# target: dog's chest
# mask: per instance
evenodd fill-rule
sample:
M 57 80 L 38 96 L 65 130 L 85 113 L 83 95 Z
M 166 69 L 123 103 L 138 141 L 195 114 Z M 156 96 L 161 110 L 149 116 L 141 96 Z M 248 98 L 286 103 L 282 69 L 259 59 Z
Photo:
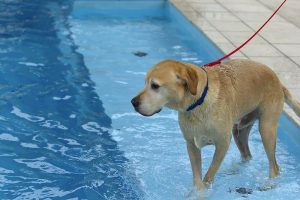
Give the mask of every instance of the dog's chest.
M 209 123 L 202 118 L 203 119 L 195 118 L 190 118 L 186 116 L 179 116 L 179 121 L 180 127 L 186 140 L 192 142 L 199 148 L 204 147 L 204 146 L 214 144 L 214 133 L 212 130 L 212 128 Z
M 211 145 L 215 143 L 214 142 L 212 138 L 205 135 L 197 134 L 199 135 L 195 135 L 194 137 L 194 141 L 193 141 L 195 145 L 197 148 L 201 148 L 207 145 Z

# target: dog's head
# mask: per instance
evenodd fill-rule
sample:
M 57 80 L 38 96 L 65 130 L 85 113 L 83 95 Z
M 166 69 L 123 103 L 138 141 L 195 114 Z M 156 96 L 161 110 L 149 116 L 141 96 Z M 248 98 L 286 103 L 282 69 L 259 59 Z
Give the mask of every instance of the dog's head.
M 168 60 L 159 63 L 152 68 L 147 74 L 145 80 L 145 87 L 137 96 L 133 98 L 131 102 L 134 107 L 136 111 L 145 116 L 150 116 L 161 111 L 164 106 L 179 110 L 183 103 L 183 100 L 187 94 L 192 95 L 196 95 L 197 89 L 198 80 L 198 76 L 196 70 L 187 64 L 176 61 Z

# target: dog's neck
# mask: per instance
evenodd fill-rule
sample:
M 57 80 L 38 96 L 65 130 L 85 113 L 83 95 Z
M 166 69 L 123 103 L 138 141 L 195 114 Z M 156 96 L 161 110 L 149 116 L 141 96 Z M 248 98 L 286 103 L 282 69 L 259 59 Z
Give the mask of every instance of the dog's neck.
M 189 106 L 186 111 L 191 111 L 197 107 L 202 105 L 204 101 L 208 91 L 208 77 L 207 72 L 204 67 L 200 68 L 206 73 L 206 83 L 201 95 L 197 100 L 197 101 Z
M 183 112 L 191 112 L 194 110 L 187 111 L 187 110 L 190 106 L 195 104 L 201 97 L 207 85 L 208 81 L 208 76 L 207 72 L 202 69 L 198 69 L 197 72 L 198 79 L 199 79 L 197 87 L 197 91 L 196 95 L 193 95 L 187 90 L 182 100 L 179 102 L 168 103 L 166 106 L 171 109 L 178 110 L 176 111 Z M 200 106 L 196 106 L 195 108 L 199 107 Z M 205 103 L 205 102 L 206 101 L 202 102 Z

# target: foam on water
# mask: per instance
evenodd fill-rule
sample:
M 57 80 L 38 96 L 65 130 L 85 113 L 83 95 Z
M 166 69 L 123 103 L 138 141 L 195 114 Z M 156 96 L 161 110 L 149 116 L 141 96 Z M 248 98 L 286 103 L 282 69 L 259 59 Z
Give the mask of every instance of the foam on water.
M 31 148 L 35 149 L 39 148 L 39 146 L 35 144 L 31 143 L 20 143 L 20 145 L 26 148 Z
M 45 118 L 38 116 L 31 115 L 23 112 L 18 108 L 14 106 L 12 111 L 11 112 L 11 113 L 16 115 L 17 116 L 21 118 L 23 118 L 29 121 L 34 122 L 39 122 L 44 120 Z
M 45 161 L 47 159 L 44 157 L 38 157 L 40 158 L 30 159 L 16 159 L 14 160 L 18 163 L 21 163 L 26 165 L 30 168 L 32 168 L 44 171 L 48 173 L 66 174 L 71 173 L 54 165 Z
M 67 95 L 63 97 L 53 97 L 53 100 L 57 100 L 55 101 L 62 100 L 67 100 L 71 98 L 71 96 Z
M 34 66 L 35 67 L 40 66 L 44 66 L 44 64 L 40 63 L 24 62 L 17 62 L 20 64 L 28 66 Z
M 19 141 L 19 138 L 16 137 L 10 134 L 6 133 L 1 133 L 0 136 L 0 140 L 12 141 L 16 142 Z

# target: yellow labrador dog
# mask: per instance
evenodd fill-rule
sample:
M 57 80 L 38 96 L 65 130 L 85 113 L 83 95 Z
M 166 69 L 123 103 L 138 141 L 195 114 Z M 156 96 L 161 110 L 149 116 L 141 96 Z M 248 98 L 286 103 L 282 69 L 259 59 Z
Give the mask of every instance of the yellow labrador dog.
M 282 84 L 274 72 L 265 65 L 249 60 L 236 59 L 219 64 L 212 67 L 205 67 L 201 68 L 195 65 L 171 60 L 166 60 L 161 62 L 156 65 L 147 73 L 145 88 L 135 97 L 131 101 L 136 111 L 145 116 L 150 116 L 158 112 L 165 106 L 178 111 L 179 115 L 179 124 L 185 138 L 193 174 L 193 184 L 200 189 L 205 189 L 204 183 L 213 181 L 215 175 L 228 149 L 230 142 L 232 132 L 243 159 L 247 160 L 251 159 L 251 155 L 248 144 L 248 138 L 250 130 L 256 120 L 259 120 L 259 130 L 262 140 L 269 162 L 269 175 L 271 178 L 279 175 L 279 168 L 276 161 L 275 155 L 277 128 L 279 117 L 283 109 L 284 102 L 291 106 L 298 116 L 300 116 L 300 104 L 291 95 L 287 89 Z M 215 145 L 215 151 L 212 162 L 202 182 L 201 157 L 201 148 L 211 144 Z

